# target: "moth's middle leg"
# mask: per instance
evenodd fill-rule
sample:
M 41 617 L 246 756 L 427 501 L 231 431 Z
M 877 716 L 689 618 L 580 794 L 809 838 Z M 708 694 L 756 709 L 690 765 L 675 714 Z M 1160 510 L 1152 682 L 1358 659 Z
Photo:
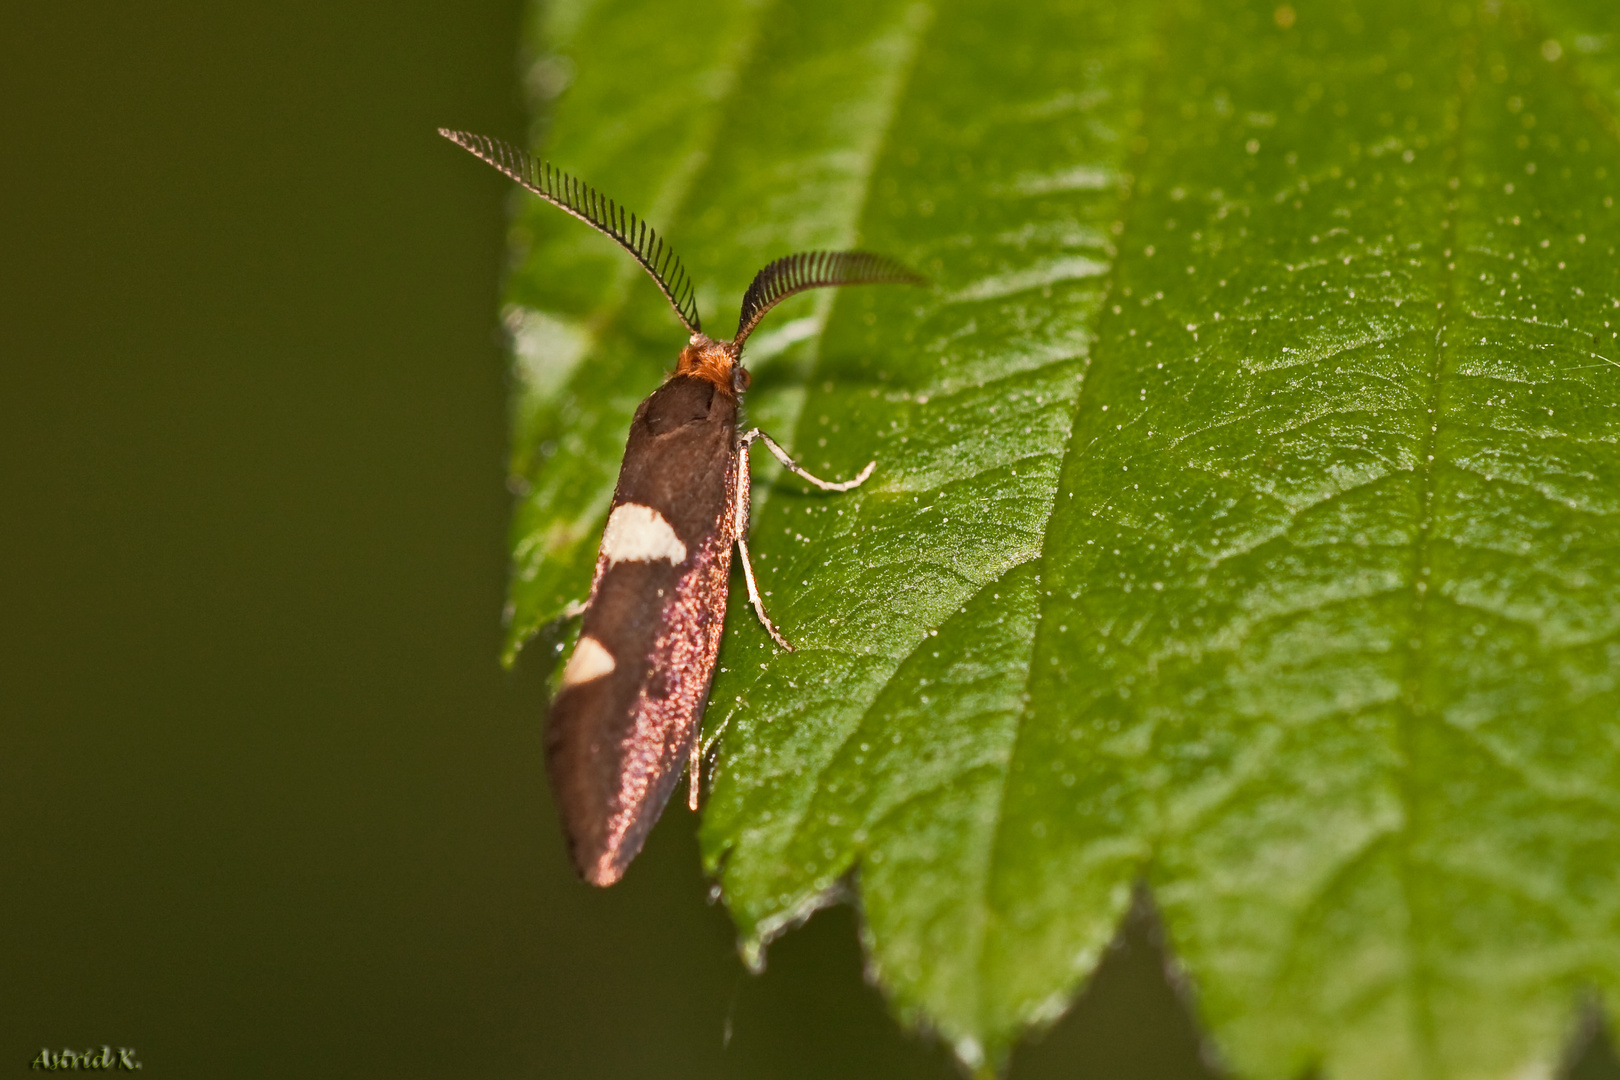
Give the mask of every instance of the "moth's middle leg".
M 749 447 L 756 440 L 761 440 L 787 469 L 823 490 L 843 492 L 857 487 L 870 476 L 875 466 L 875 461 L 868 463 L 854 479 L 841 482 L 829 482 L 814 476 L 801 467 L 769 436 L 755 427 L 740 437 L 736 453 L 732 504 L 734 508 L 733 537 L 738 547 L 750 600 L 759 620 L 776 643 L 785 651 L 794 652 L 794 648 L 779 632 L 766 613 L 754 574 L 747 542 L 749 527 L 749 492 L 750 480 Z

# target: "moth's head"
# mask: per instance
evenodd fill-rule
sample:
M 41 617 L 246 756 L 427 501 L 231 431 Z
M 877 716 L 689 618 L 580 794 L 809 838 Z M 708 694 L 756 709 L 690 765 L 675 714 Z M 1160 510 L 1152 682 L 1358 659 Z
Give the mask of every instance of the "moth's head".
M 740 348 L 732 342 L 718 342 L 701 333 L 694 333 L 678 358 L 675 374 L 691 376 L 708 381 L 723 393 L 733 396 L 741 395 L 750 385 L 750 375 L 740 361 Z

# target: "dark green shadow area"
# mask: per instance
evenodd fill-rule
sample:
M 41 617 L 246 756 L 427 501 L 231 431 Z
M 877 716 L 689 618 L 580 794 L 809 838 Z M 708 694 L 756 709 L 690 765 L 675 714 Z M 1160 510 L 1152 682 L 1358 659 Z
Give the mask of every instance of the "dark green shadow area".
M 1567 1080 L 1613 1080 L 1620 1075 L 1620 1059 L 1615 1052 L 1612 1034 L 1595 1008 L 1588 1011 L 1582 1030 L 1577 1032 L 1571 1046 L 1565 1074 Z
M 1145 897 L 1140 896 L 1094 976 L 1069 1011 L 1052 1029 L 1027 1041 L 1015 1054 L 1013 1074 L 1024 1080 L 1039 1078 L 1106 1077 L 1115 1080 L 1219 1080 L 1224 1075 L 1205 1060 L 1197 1031 L 1180 995 L 1168 978 L 1159 917 Z

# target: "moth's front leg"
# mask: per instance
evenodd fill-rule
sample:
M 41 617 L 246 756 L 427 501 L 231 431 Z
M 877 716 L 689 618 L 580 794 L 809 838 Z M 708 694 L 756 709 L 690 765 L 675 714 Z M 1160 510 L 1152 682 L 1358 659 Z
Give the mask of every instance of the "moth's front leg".
M 875 460 L 868 463 L 853 480 L 838 482 L 826 481 L 814 476 L 797 464 L 775 440 L 758 428 L 754 428 L 743 435 L 739 441 L 744 452 L 753 441 L 761 440 L 778 460 L 790 471 L 822 490 L 840 492 L 849 491 L 861 485 L 871 474 L 875 467 Z

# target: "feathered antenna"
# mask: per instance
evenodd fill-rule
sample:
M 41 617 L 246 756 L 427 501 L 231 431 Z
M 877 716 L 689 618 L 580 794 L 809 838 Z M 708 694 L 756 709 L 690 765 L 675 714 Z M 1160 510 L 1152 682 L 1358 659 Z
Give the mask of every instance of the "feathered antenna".
M 732 344 L 738 349 L 767 312 L 783 299 L 803 291 L 820 287 L 880 283 L 924 284 L 926 280 L 898 262 L 880 255 L 861 251 L 843 252 L 812 251 L 794 254 L 773 261 L 758 273 L 746 292 L 742 305 L 738 330 Z
M 585 183 L 507 144 L 485 136 L 441 128 L 438 133 L 500 170 L 531 192 L 581 220 L 620 244 L 649 272 L 691 334 L 700 333 L 700 321 L 695 302 L 693 285 L 676 254 L 651 227 Z

